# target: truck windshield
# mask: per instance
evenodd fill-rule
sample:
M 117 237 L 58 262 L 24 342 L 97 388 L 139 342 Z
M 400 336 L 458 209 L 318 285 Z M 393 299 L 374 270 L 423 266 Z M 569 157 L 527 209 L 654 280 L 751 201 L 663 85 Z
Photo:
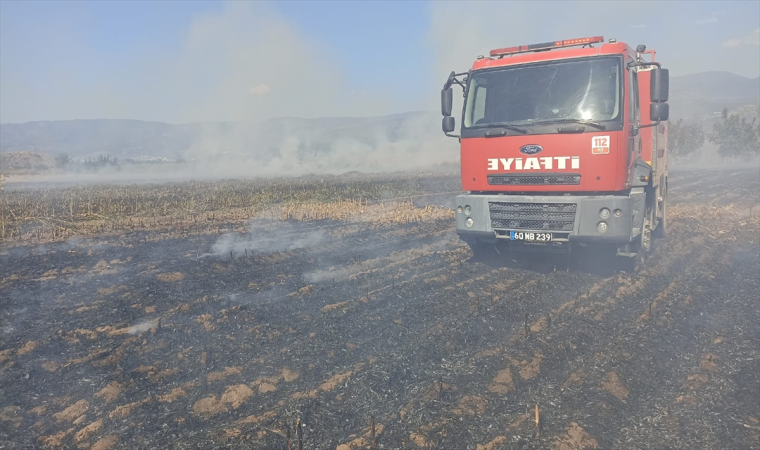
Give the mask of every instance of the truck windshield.
M 530 65 L 471 73 L 463 123 L 466 128 L 483 128 L 512 123 L 524 126 L 536 122 L 552 121 L 556 119 L 575 119 L 593 121 L 601 121 L 617 119 L 621 112 L 620 84 L 621 72 L 619 58 L 591 58 Z

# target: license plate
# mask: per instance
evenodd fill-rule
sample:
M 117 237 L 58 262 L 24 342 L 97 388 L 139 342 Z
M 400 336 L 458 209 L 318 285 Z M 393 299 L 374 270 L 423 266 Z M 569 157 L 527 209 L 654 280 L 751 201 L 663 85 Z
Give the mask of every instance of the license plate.
M 540 242 L 548 242 L 552 241 L 552 233 L 534 232 L 528 232 L 510 231 L 510 239 L 513 240 L 529 241 Z

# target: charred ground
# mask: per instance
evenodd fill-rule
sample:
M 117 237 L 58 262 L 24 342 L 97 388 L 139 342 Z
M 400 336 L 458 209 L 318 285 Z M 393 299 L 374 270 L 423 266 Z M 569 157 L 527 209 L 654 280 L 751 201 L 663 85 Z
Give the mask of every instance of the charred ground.
M 302 422 L 303 448 L 369 448 L 374 421 L 376 448 L 572 449 L 577 448 L 750 448 L 760 446 L 760 255 L 760 178 L 755 171 L 674 173 L 671 178 L 671 233 L 658 243 L 642 272 L 629 274 L 600 270 L 568 270 L 562 259 L 532 259 L 528 263 L 476 261 L 455 236 L 449 191 L 456 190 L 456 178 L 422 177 L 393 192 L 398 183 L 377 181 L 369 195 L 345 186 L 335 189 L 343 194 L 278 202 L 273 194 L 255 208 L 219 203 L 213 213 L 87 217 L 86 225 L 75 221 L 73 211 L 65 226 L 48 217 L 29 216 L 38 222 L 12 222 L 0 253 L 0 447 L 25 448 L 68 446 L 82 448 L 288 448 L 288 437 L 296 448 L 298 419 Z M 43 211 L 58 198 L 52 194 L 38 208 Z M 255 198 L 256 189 L 240 190 Z M 16 194 L 33 200 L 35 193 Z

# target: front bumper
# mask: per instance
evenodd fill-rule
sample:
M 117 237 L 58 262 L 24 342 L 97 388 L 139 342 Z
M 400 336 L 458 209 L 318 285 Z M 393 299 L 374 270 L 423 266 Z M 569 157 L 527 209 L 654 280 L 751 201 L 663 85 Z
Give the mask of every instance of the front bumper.
M 631 197 L 610 195 L 598 196 L 542 196 L 462 194 L 456 197 L 456 232 L 465 240 L 476 238 L 486 241 L 509 240 L 510 231 L 552 232 L 554 243 L 573 242 L 593 242 L 625 244 L 631 241 L 634 212 L 634 201 Z M 604 219 L 599 215 L 604 207 L 611 213 Z M 602 232 L 599 227 L 600 222 L 606 223 L 606 229 Z M 473 219 L 470 227 L 466 225 L 467 218 Z M 470 215 L 466 214 L 469 205 Z

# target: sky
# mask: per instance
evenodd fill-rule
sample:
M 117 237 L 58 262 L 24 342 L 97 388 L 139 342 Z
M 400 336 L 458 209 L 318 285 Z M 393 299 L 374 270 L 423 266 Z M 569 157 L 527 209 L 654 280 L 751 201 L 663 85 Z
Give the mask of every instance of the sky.
M 26 1 L 2 0 L 0 4 L 0 123 L 46 120 L 113 118 L 165 121 L 171 123 L 214 121 L 257 121 L 278 117 L 371 116 L 415 110 L 438 111 L 440 87 L 449 71 L 466 71 L 476 56 L 493 48 L 597 35 L 654 48 L 672 76 L 716 70 L 727 71 L 751 78 L 760 76 L 760 1 L 623 1 L 499 2 L 345 1 L 215 2 L 197 1 Z

